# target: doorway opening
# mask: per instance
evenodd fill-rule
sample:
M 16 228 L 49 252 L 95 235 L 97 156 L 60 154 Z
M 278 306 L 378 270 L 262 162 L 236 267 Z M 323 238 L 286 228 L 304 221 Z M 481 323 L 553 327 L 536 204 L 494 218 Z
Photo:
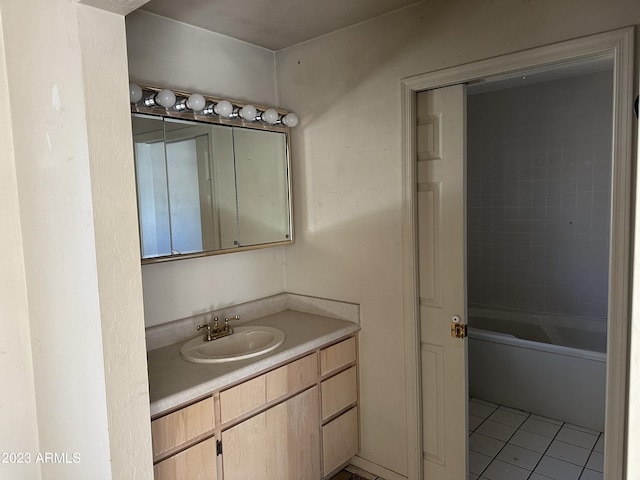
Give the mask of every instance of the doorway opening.
M 462 464 L 468 473 L 468 429 L 458 429 L 458 418 L 467 418 L 468 398 L 466 367 L 456 371 L 458 364 L 467 365 L 468 339 L 446 340 L 451 322 L 451 333 L 460 331 L 452 323 L 467 322 L 465 281 L 450 283 L 450 263 L 435 264 L 435 268 L 423 268 L 419 248 L 427 247 L 431 259 L 440 259 L 444 250 L 452 247 L 444 232 L 453 217 L 459 225 L 456 215 L 451 216 L 446 207 L 447 198 L 461 198 L 464 194 L 462 173 L 450 186 L 446 180 L 431 180 L 431 172 L 441 173 L 450 165 L 437 143 L 447 141 L 445 120 L 454 117 L 465 118 L 467 104 L 463 86 L 504 77 L 522 76 L 519 71 L 529 75 L 563 65 L 606 57 L 613 60 L 613 93 L 611 151 L 610 236 L 608 242 L 608 270 L 605 431 L 604 478 L 623 478 L 626 462 L 626 437 L 629 308 L 631 221 L 631 191 L 633 59 L 632 50 L 634 31 L 630 28 L 600 34 L 402 79 L 404 151 L 403 248 L 406 346 L 405 350 L 408 393 L 407 399 L 409 446 L 409 477 L 413 479 L 463 478 L 457 474 Z M 417 100 L 419 92 L 437 93 L 448 91 L 453 98 L 463 98 L 462 102 L 454 101 L 458 112 L 428 111 L 419 119 Z M 434 229 L 419 225 L 419 196 Z M 453 292 L 463 299 L 462 307 L 449 308 L 442 301 Z M 418 231 L 435 231 L 434 241 L 420 244 Z M 428 271 L 430 297 L 423 297 L 421 274 Z M 448 395 L 452 384 L 456 392 L 465 391 L 465 395 Z M 445 109 L 453 102 L 446 100 L 437 107 Z M 459 144 L 465 145 L 465 134 L 458 135 Z M 431 331 L 442 336 L 435 343 Z M 455 435 L 451 433 L 450 423 L 456 424 Z
M 612 166 L 613 58 L 600 57 L 549 69 L 522 73 L 495 81 L 487 80 L 467 86 L 467 285 L 469 341 L 468 360 L 469 392 L 469 479 L 492 477 L 499 471 L 515 478 L 529 478 L 535 474 L 562 480 L 603 478 L 604 450 L 609 252 Z

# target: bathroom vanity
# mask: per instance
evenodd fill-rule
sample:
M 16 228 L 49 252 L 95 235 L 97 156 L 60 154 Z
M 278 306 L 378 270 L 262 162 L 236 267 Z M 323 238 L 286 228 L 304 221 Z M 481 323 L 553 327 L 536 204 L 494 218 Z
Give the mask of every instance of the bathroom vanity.
M 283 330 L 286 339 L 276 350 L 254 358 L 211 364 L 189 362 L 180 357 L 181 341 L 148 352 L 155 480 L 205 479 L 226 480 L 267 479 L 316 480 L 328 477 L 348 462 L 359 451 L 357 334 L 359 327 L 357 323 L 291 310 L 286 310 L 242 324 L 266 326 Z

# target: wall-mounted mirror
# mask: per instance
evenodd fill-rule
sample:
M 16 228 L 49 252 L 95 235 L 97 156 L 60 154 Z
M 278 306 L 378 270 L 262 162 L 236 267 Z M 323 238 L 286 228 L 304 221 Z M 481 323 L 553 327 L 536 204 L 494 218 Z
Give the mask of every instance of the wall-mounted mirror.
M 293 239 L 289 147 L 286 129 L 218 124 L 157 115 L 133 113 L 132 118 L 142 261 L 146 263 L 245 250 L 292 243 Z

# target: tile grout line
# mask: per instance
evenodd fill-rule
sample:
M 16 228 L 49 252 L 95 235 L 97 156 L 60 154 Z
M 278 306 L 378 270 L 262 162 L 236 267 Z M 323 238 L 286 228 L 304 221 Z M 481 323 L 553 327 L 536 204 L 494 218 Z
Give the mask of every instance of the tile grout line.
M 551 446 L 558 435 L 566 423 L 567 422 L 562 422 L 561 426 L 552 438 L 542 455 L 532 470 L 531 473 L 528 478 L 530 478 L 533 474 L 538 466 L 542 461 L 546 455 L 547 451 L 551 448 Z M 551 478 L 550 477 L 546 477 L 546 475 L 538 474 L 547 478 Z M 554 457 L 549 457 L 552 458 L 556 458 Z M 549 479 L 552 480 L 554 479 Z M 579 480 L 579 476 L 578 479 Z
M 520 429 L 523 424 L 532 416 L 531 412 L 526 412 L 527 414 L 524 421 L 517 427 L 511 436 L 506 440 L 504 445 L 496 454 L 493 459 L 489 464 L 487 468 L 492 464 L 494 460 L 496 460 L 499 455 L 504 449 L 508 445 L 510 445 L 509 442 L 515 435 Z M 504 405 L 500 405 L 500 406 L 504 406 L 508 408 L 511 408 Z M 531 474 L 530 474 L 526 477 L 528 478 Z M 504 462 L 507 463 L 509 462 Z M 523 467 L 518 467 L 521 468 Z M 486 472 L 486 467 L 485 470 Z
M 505 449 L 507 445 L 511 445 L 509 442 L 516 434 L 521 428 L 524 423 L 532 416 L 532 412 L 524 412 L 527 413 L 524 421 L 520 424 L 504 443 L 504 444 L 497 453 L 493 456 L 492 460 L 483 471 L 480 478 L 488 468 L 493 462 L 494 460 L 498 459 L 499 454 Z M 542 454 L 539 461 L 534 465 L 532 471 L 517 465 L 509 464 L 530 472 L 528 476 L 527 479 L 533 474 L 535 469 L 541 461 L 564 425 L 564 421 L 559 430 L 558 430 L 551 439 L 551 441 Z M 489 419 L 490 416 L 498 410 L 500 406 L 508 407 L 504 405 L 499 405 L 485 420 Z M 534 452 L 534 451 L 529 449 L 525 447 L 518 447 L 521 448 Z M 540 453 L 539 451 L 534 453 Z
M 508 464 L 515 466 L 524 470 L 529 471 L 528 480 L 535 472 L 535 470 L 542 461 L 545 456 L 574 465 L 581 468 L 579 476 L 577 480 L 579 480 L 587 469 L 587 464 L 591 456 L 595 452 L 595 448 L 600 438 L 604 436 L 604 432 L 596 432 L 598 435 L 596 441 L 590 450 L 584 465 L 577 464 L 572 462 L 553 457 L 547 454 L 553 443 L 557 438 L 560 433 L 565 427 L 569 429 L 580 431 L 582 430 L 572 428 L 572 425 L 567 422 L 561 422 L 560 427 L 553 437 L 546 437 L 552 439 L 531 471 L 523 467 L 512 464 Z M 478 476 L 478 480 L 484 478 L 482 476 L 493 462 L 507 445 L 513 445 L 508 442 L 515 436 L 517 432 L 521 430 L 522 425 L 533 415 L 531 412 L 526 412 L 522 410 L 518 410 L 527 415 L 522 415 L 526 418 L 509 437 L 504 443 L 504 444 L 492 458 L 488 465 L 486 466 Z M 499 407 L 512 408 L 505 405 L 495 404 L 493 405 L 497 405 L 487 416 L 483 418 L 481 422 L 469 433 L 469 437 L 474 433 L 478 433 L 478 429 L 496 412 L 501 408 Z M 519 447 L 532 452 L 541 453 L 525 447 Z M 494 422 L 509 426 L 509 424 L 504 423 L 493 420 Z M 574 446 L 579 447 L 581 446 L 573 444 L 574 443 L 562 442 Z M 553 479 L 544 475 L 537 473 L 541 476 L 553 480 Z M 491 437 L 495 440 L 501 441 L 503 440 Z
M 484 418 L 483 419 L 469 435 L 470 438 L 471 433 L 476 433 L 478 430 L 485 422 L 491 415 L 497 411 L 500 405 L 498 405 Z M 478 480 L 481 478 L 483 473 L 484 473 L 495 457 L 496 456 L 494 456 L 487 466 L 482 470 L 480 474 L 477 474 L 478 478 Z
M 509 440 L 511 440 L 515 434 L 519 431 L 520 427 L 517 427 L 514 431 L 504 443 L 504 444 L 493 457 L 487 466 L 483 469 L 481 474 L 478 475 L 478 480 L 480 480 L 482 476 L 493 462 L 507 445 L 509 445 Z M 492 415 L 502 406 L 509 408 L 511 408 L 505 405 L 498 405 L 481 423 L 474 431 L 475 433 L 479 427 Z M 526 420 L 530 418 L 532 412 L 523 412 L 527 414 L 525 419 L 520 426 L 526 422 Z M 500 421 L 495 423 L 501 423 Z M 496 439 L 500 441 L 502 440 Z
M 604 442 L 604 432 L 600 432 L 593 447 L 592 447 L 590 452 L 584 465 L 580 475 L 579 480 L 580 480 L 585 471 L 588 470 L 594 471 L 595 470 L 587 469 L 587 465 L 591 457 L 595 451 L 595 448 L 597 444 L 601 437 L 602 437 Z M 597 473 L 601 473 L 604 478 L 604 472 L 599 472 Z
M 558 460 L 563 461 L 572 465 L 577 465 L 575 466 L 581 467 L 581 470 L 577 480 L 581 479 L 584 472 L 584 471 L 588 469 L 586 467 L 589 460 L 589 459 L 595 450 L 595 446 L 597 443 L 600 437 L 604 435 L 603 431 L 599 433 L 593 447 L 591 448 L 584 465 L 575 464 L 575 463 L 565 460 L 550 456 L 548 457 Z M 569 429 L 578 431 L 582 431 L 581 430 L 577 430 L 572 428 L 571 425 L 573 425 L 567 422 L 563 422 L 561 427 L 558 431 L 547 448 L 540 461 L 546 456 L 546 453 L 557 436 L 560 432 L 565 426 Z M 559 442 L 566 443 L 573 446 L 579 447 L 581 446 L 571 443 L 565 442 L 561 440 L 558 440 Z M 585 450 L 587 450 L 586 447 Z

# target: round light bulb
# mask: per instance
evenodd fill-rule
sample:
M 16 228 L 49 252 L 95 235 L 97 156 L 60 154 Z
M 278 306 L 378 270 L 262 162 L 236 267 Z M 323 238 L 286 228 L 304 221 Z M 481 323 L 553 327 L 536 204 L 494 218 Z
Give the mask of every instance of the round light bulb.
M 245 120 L 250 121 L 254 121 L 257 115 L 257 109 L 252 105 L 245 105 L 239 112 L 239 116 Z
M 214 112 L 218 115 L 222 117 L 227 118 L 233 113 L 233 107 L 231 103 L 225 100 L 222 100 L 216 104 L 214 108 Z
M 130 99 L 130 103 L 136 103 L 141 100 L 142 96 L 143 93 L 141 88 L 138 84 L 134 83 L 130 83 L 129 86 Z
M 202 110 L 205 106 L 206 102 L 202 95 L 196 93 L 191 95 L 187 100 L 186 105 L 189 108 L 194 111 L 198 111 Z
M 262 120 L 267 123 L 272 124 L 276 124 L 278 120 L 279 116 L 277 111 L 273 109 L 268 109 L 262 113 Z
M 159 91 L 156 95 L 156 102 L 160 105 L 166 108 L 172 107 L 176 101 L 175 95 L 172 91 L 167 89 L 164 89 Z
M 294 113 L 289 113 L 283 117 L 282 121 L 286 126 L 290 127 L 294 127 L 298 124 L 299 120 L 296 114 Z

